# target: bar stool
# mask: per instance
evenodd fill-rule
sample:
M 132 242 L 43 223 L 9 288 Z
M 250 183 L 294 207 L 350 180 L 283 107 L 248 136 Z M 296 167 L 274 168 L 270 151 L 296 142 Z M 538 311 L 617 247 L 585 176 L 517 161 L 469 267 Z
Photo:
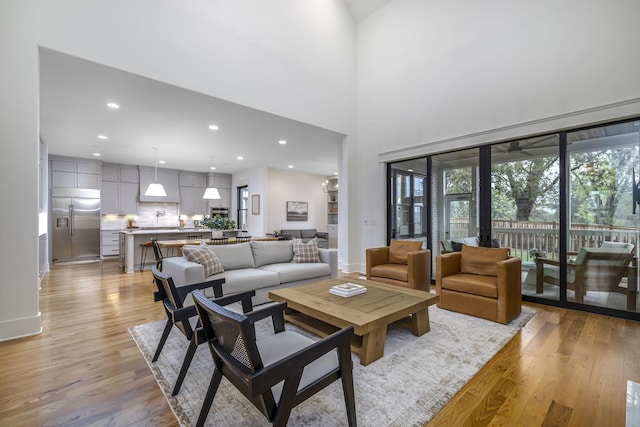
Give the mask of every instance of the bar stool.
M 142 272 L 144 268 L 146 259 L 146 255 L 148 250 L 148 248 L 152 246 L 152 242 L 150 241 L 146 241 L 148 242 L 141 243 L 140 245 L 142 252 L 141 251 L 141 256 L 140 271 Z
M 154 253 L 156 260 L 156 268 L 160 271 L 162 271 L 162 261 L 164 257 L 163 257 L 161 249 L 158 244 L 157 239 L 152 239 L 151 241 L 154 252 Z
M 210 244 L 213 245 L 226 245 L 228 242 L 229 238 L 227 237 L 223 237 L 221 238 L 213 238 L 210 240 Z
M 250 237 L 252 236 L 238 236 L 240 237 L 236 237 L 236 243 L 241 243 L 250 242 L 252 238 Z

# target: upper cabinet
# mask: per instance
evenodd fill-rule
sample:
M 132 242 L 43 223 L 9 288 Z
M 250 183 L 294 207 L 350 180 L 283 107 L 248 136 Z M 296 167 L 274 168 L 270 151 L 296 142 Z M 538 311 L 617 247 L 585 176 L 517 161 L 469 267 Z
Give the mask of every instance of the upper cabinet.
M 209 208 L 231 208 L 231 174 L 214 174 L 216 173 L 208 175 L 209 186 L 217 188 L 221 196 L 221 199 L 213 199 L 209 200 Z
M 50 156 L 51 186 L 54 188 L 73 188 L 96 189 L 100 189 L 101 179 L 101 162 L 82 161 L 74 159 L 61 157 Z
M 180 203 L 179 180 L 179 171 L 177 170 L 157 168 L 157 181 L 162 184 L 167 194 L 166 197 L 147 196 L 144 194 L 149 184 L 155 181 L 155 168 L 151 167 L 139 166 L 140 182 L 139 186 L 140 190 L 140 202 L 161 202 Z
M 187 215 L 205 215 L 207 212 L 207 201 L 203 197 L 206 187 L 207 177 L 205 173 L 189 172 L 180 172 L 179 179 L 180 188 L 179 188 L 181 200 L 180 205 L 180 214 Z
M 139 188 L 138 168 L 133 166 L 114 164 L 104 164 L 102 171 L 103 180 L 101 194 L 101 212 L 104 214 L 130 214 L 135 215 L 137 212 L 137 204 Z

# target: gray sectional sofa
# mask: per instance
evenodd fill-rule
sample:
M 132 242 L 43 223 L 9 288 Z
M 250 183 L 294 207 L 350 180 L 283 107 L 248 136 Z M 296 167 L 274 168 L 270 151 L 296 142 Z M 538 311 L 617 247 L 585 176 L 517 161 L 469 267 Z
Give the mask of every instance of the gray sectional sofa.
M 293 263 L 293 240 L 285 240 L 281 241 L 254 241 L 240 244 L 220 245 L 214 245 L 207 247 L 215 253 L 222 265 L 224 271 L 205 278 L 203 265 L 188 260 L 186 256 L 163 258 L 163 272 L 171 276 L 177 286 L 221 278 L 225 279 L 223 290 L 224 295 L 251 290 L 256 290 L 256 295 L 253 300 L 254 305 L 270 302 L 268 292 L 276 289 L 333 278 L 337 277 L 337 251 L 333 249 L 318 249 L 320 263 Z
M 291 238 L 295 238 L 302 239 L 304 243 L 312 239 L 316 237 L 318 244 L 318 248 L 328 248 L 328 232 L 319 232 L 314 228 L 312 229 L 282 229 L 279 233 L 283 236 L 287 236 Z

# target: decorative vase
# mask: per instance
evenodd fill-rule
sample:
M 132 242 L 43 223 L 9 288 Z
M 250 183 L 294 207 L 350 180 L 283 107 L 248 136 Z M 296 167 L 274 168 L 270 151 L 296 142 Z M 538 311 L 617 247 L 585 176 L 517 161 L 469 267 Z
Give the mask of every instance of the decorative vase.
M 214 229 L 213 231 L 212 229 L 212 238 L 216 239 L 224 237 L 223 236 L 223 231 L 218 229 Z

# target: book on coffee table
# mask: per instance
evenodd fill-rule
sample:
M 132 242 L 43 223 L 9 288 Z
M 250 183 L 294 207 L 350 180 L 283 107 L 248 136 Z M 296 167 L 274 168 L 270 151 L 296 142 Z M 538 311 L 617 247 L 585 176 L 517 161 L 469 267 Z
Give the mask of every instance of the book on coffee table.
M 344 297 L 348 297 L 366 292 L 367 288 L 361 285 L 353 283 L 344 283 L 342 284 L 336 285 L 330 288 L 329 292 L 332 294 Z

